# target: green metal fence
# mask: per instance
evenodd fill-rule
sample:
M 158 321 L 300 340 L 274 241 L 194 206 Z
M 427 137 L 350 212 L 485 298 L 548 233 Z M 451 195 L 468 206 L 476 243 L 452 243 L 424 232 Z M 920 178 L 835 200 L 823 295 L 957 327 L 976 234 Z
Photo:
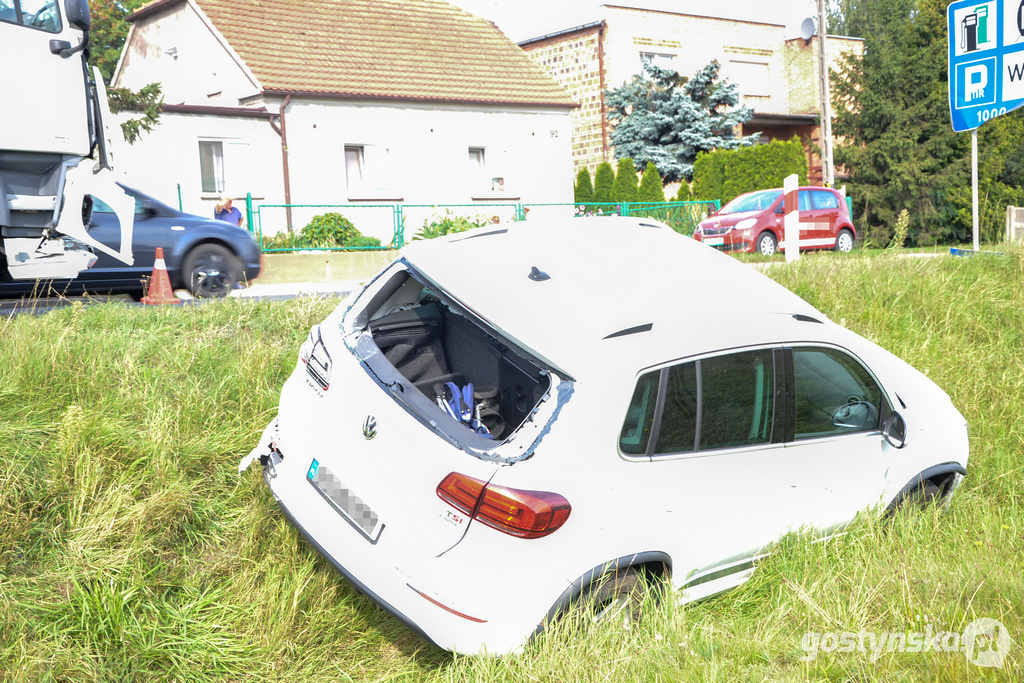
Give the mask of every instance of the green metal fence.
M 451 204 L 347 204 L 343 205 L 281 204 L 255 204 L 249 194 L 245 200 L 248 225 L 266 252 L 277 252 L 315 250 L 320 251 L 397 249 L 416 237 L 424 226 L 431 226 L 447 220 L 462 219 L 478 225 L 494 222 L 527 220 L 532 217 L 570 218 L 584 216 L 612 215 L 653 218 L 663 222 L 682 234 L 691 235 L 699 222 L 720 208 L 720 201 L 644 203 L 535 204 L 523 203 Z M 363 233 L 380 239 L 381 246 L 310 248 L 301 246 L 265 248 L 265 237 L 285 232 L 290 224 L 295 235 L 313 216 L 329 212 L 341 213 Z

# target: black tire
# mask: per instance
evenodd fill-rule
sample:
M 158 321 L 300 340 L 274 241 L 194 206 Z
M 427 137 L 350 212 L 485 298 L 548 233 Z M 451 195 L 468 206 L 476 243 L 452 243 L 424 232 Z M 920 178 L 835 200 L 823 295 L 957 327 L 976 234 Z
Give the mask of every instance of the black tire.
M 772 256 L 776 253 L 778 245 L 776 238 L 771 232 L 766 230 L 759 234 L 755 243 L 755 251 L 764 256 Z
M 916 488 L 899 497 L 892 505 L 887 514 L 897 514 L 904 510 L 917 511 L 924 511 L 941 500 L 942 489 L 932 481 L 924 481 Z
M 941 491 L 940 487 L 936 484 L 930 481 L 924 481 L 922 485 L 906 496 L 903 506 L 913 506 L 921 510 L 925 510 L 939 500 Z
M 838 232 L 836 243 L 834 247 L 834 251 L 845 253 L 848 253 L 852 251 L 854 243 L 854 237 L 852 232 L 848 228 L 843 228 Z
M 218 244 L 202 244 L 191 250 L 187 255 L 184 261 L 182 278 L 187 289 L 197 298 L 216 298 L 225 297 L 241 279 L 241 260 L 227 248 Z
M 620 619 L 623 625 L 635 623 L 639 618 L 648 586 L 642 574 L 632 568 L 614 572 L 600 579 L 588 590 L 581 605 L 585 616 L 590 623 L 597 624 Z

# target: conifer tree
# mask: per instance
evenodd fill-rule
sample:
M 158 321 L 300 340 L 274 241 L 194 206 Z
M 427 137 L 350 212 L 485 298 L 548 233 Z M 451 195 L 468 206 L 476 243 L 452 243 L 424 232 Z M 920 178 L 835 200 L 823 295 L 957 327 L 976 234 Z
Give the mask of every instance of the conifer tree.
M 715 60 L 687 79 L 676 72 L 651 65 L 644 65 L 644 74 L 616 89 L 606 92 L 609 111 L 608 118 L 616 124 L 610 136 L 618 156 L 632 158 L 639 164 L 654 163 L 667 182 L 692 178 L 692 166 L 698 152 L 716 149 L 733 149 L 754 144 L 759 134 L 737 138 L 733 129 L 749 120 L 754 112 L 748 107 L 739 105 L 738 86 L 718 81 L 719 63 Z
M 620 158 L 618 162 L 612 193 L 613 201 L 620 203 L 637 201 L 638 189 L 638 177 L 636 167 L 632 158 Z
M 592 202 L 594 197 L 594 188 L 592 184 L 590 174 L 588 169 L 584 167 L 579 170 L 574 188 L 574 201 L 578 204 L 584 204 Z
M 598 203 L 609 203 L 613 202 L 613 187 L 615 180 L 615 171 L 609 162 L 602 162 L 597 168 L 595 173 L 593 202 Z
M 662 183 L 661 176 L 654 163 L 647 163 L 641 178 L 638 194 L 638 201 L 643 202 L 665 202 L 664 189 Z

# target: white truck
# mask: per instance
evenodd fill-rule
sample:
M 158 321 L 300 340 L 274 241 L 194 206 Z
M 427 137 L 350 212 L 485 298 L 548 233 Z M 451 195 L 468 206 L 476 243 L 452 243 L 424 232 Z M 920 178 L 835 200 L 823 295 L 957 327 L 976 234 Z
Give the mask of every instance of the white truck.
M 97 69 L 90 78 L 87 62 L 90 19 L 88 0 L 0 0 L 0 97 L 0 281 L 73 278 L 94 263 L 99 250 L 131 265 L 134 201 L 115 182 L 110 153 L 111 137 L 104 122 L 111 122 L 103 81 Z M 88 233 L 94 196 L 113 208 L 120 222 L 120 242 L 116 245 L 102 244 Z

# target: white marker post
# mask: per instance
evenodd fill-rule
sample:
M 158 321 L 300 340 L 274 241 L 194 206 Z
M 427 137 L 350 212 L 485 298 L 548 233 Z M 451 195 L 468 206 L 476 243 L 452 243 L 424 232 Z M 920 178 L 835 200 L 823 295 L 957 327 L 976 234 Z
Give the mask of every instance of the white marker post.
M 783 181 L 784 197 L 784 220 L 783 218 L 785 252 L 787 264 L 799 260 L 800 229 L 798 207 L 798 186 L 799 180 L 797 174 L 792 174 Z

